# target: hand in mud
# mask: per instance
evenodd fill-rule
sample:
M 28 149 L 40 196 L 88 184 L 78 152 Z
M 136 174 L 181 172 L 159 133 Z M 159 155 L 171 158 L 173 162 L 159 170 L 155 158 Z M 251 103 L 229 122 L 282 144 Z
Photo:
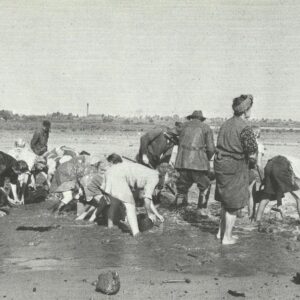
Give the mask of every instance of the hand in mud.
M 142 159 L 145 164 L 149 164 L 149 160 L 147 156 L 147 155 L 144 154 L 142 158 Z
M 154 223 L 156 222 L 156 216 L 153 214 L 149 214 L 148 216 L 150 220 Z
M 161 215 L 159 215 L 157 216 L 162 223 L 164 222 L 164 217 Z
M 19 200 L 15 200 L 9 197 L 8 196 L 8 200 L 11 205 L 15 207 L 19 205 L 20 203 L 20 201 Z

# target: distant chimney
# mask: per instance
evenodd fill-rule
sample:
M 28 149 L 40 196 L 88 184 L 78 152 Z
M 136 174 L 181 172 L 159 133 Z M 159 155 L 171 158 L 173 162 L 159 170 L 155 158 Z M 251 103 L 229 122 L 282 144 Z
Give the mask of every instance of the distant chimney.
M 89 114 L 89 103 L 87 103 L 87 110 L 86 113 L 88 117 Z

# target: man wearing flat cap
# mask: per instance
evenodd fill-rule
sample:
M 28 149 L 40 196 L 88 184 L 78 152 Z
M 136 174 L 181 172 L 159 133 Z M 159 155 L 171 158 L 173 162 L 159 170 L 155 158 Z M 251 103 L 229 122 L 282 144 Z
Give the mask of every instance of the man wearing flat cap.
M 196 183 L 199 189 L 198 209 L 206 208 L 206 205 L 203 200 L 205 191 L 210 187 L 210 180 L 208 176 L 209 166 L 209 162 L 213 156 L 215 151 L 215 147 L 213 137 L 213 133 L 210 127 L 203 122 L 207 119 L 203 116 L 202 111 L 199 110 L 186 117 L 189 121 L 183 124 L 183 128 L 179 137 L 179 142 L 178 153 L 176 158 L 175 167 L 180 174 L 177 184 L 177 188 L 176 205 L 187 205 L 188 201 L 187 197 L 189 189 L 193 183 Z

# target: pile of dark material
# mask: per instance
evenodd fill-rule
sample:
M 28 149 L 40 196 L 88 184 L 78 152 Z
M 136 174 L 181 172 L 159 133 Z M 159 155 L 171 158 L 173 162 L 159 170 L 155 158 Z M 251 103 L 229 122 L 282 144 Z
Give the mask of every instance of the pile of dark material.
M 108 295 L 113 295 L 119 292 L 120 288 L 120 279 L 118 273 L 114 271 L 109 271 L 109 272 L 101 274 L 98 276 L 98 280 L 96 284 L 96 291 Z
M 151 219 L 145 214 L 138 214 L 137 216 L 138 226 L 140 231 L 143 232 L 151 229 L 154 225 Z

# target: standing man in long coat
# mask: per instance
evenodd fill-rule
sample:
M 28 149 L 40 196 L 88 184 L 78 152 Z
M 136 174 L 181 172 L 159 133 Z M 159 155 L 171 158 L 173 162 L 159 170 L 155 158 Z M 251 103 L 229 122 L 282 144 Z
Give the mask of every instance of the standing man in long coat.
M 181 204 L 185 206 L 188 204 L 188 192 L 193 183 L 196 183 L 199 189 L 198 209 L 206 208 L 206 203 L 204 203 L 204 193 L 210 185 L 210 180 L 208 176 L 209 166 L 209 162 L 213 156 L 215 151 L 215 147 L 213 137 L 213 133 L 210 127 L 204 123 L 205 119 L 207 118 L 203 117 L 202 111 L 194 111 L 191 115 L 187 116 L 188 122 L 184 123 L 179 139 L 179 145 L 178 152 L 175 164 L 175 167 L 180 174 L 177 184 L 177 188 L 176 205 Z
M 35 131 L 35 132 L 31 140 L 31 141 L 30 145 L 33 152 L 38 156 L 43 156 L 48 150 L 48 145 L 49 133 L 51 128 L 51 124 L 50 121 L 46 120 L 44 120 L 42 124 L 42 128 L 39 130 Z

